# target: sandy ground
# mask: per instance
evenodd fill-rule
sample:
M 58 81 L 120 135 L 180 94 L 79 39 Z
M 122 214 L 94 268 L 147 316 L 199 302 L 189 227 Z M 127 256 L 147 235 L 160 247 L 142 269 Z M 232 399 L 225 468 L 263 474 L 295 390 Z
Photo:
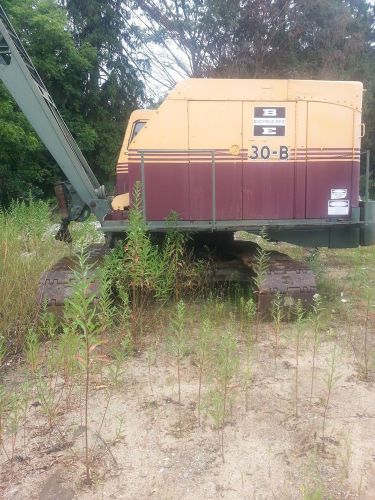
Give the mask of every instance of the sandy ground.
M 106 385 L 97 376 L 90 389 L 89 426 L 93 483 L 90 488 L 84 485 L 84 433 L 82 407 L 78 399 L 74 399 L 68 410 L 62 404 L 57 427 L 49 430 L 37 400 L 31 401 L 27 410 L 26 424 L 19 433 L 13 464 L 1 454 L 1 499 L 65 499 L 76 498 L 147 499 L 187 499 L 350 498 L 373 499 L 375 494 L 375 390 L 373 382 L 360 379 L 350 348 L 343 339 L 326 338 L 319 347 L 314 395 L 311 407 L 309 403 L 311 372 L 311 345 L 305 345 L 299 361 L 299 417 L 295 417 L 295 351 L 283 341 L 275 372 L 273 343 L 271 326 L 263 323 L 253 360 L 253 374 L 249 397 L 249 408 L 246 412 L 241 369 L 233 379 L 229 391 L 232 398 L 231 411 L 224 429 L 224 464 L 220 452 L 218 432 L 214 429 L 212 420 L 202 411 L 202 424 L 198 426 L 197 413 L 198 372 L 192 357 L 187 356 L 182 365 L 181 407 L 178 403 L 175 360 L 168 355 L 162 342 L 158 348 L 157 361 L 151 365 L 151 388 L 148 363 L 145 353 L 140 353 L 125 363 L 119 387 L 113 392 L 99 438 L 97 434 L 108 399 Z M 323 381 L 334 342 L 340 347 L 336 374 L 339 378 L 333 390 L 327 413 L 325 450 L 322 446 L 322 420 L 327 388 Z M 23 371 L 21 366 L 6 376 L 7 383 L 16 384 Z M 10 452 L 10 437 L 5 436 L 4 447 Z
M 203 406 L 199 426 L 197 405 L 198 387 L 198 370 L 193 354 L 185 356 L 181 368 L 181 406 L 178 401 L 176 360 L 168 353 L 164 339 L 168 327 L 162 320 L 150 329 L 149 341 L 157 351 L 150 364 L 145 349 L 141 348 L 123 364 L 117 388 L 110 388 L 107 376 L 93 375 L 90 386 L 88 435 L 89 439 L 92 485 L 85 485 L 83 387 L 75 386 L 67 403 L 63 380 L 46 379 L 46 384 L 56 384 L 57 414 L 55 423 L 51 428 L 35 391 L 26 408 L 26 418 L 18 428 L 13 461 L 9 459 L 12 448 L 10 425 L 7 421 L 0 457 L 0 497 L 7 500 L 38 499 L 43 500 L 98 499 L 291 499 L 375 499 L 375 335 L 375 311 L 370 309 L 368 321 L 368 355 L 369 377 L 363 378 L 364 312 L 363 300 L 351 313 L 341 295 L 343 289 L 346 298 L 351 264 L 346 265 L 343 257 L 331 254 L 329 269 L 325 269 L 324 293 L 330 296 L 329 315 L 316 355 L 316 373 L 313 397 L 310 405 L 310 392 L 312 365 L 312 332 L 310 326 L 305 332 L 299 359 L 298 395 L 298 418 L 296 414 L 296 359 L 291 325 L 283 325 L 281 331 L 282 342 L 275 369 L 273 328 L 271 323 L 262 323 L 251 359 L 252 374 L 247 409 L 245 403 L 244 379 L 245 351 L 243 335 L 237 325 L 233 333 L 237 337 L 239 366 L 229 385 L 230 408 L 224 429 L 224 462 L 219 443 L 221 434 Z M 25 377 L 24 360 L 12 359 L 12 364 L 1 376 L 5 388 L 18 392 Z M 328 391 L 326 380 L 334 347 L 337 352 L 335 380 L 327 408 L 325 438 L 323 442 L 323 419 Z M 196 335 L 200 306 L 195 304 L 192 312 L 193 324 L 189 334 Z M 210 381 L 206 377 L 202 390 L 204 402 L 210 387 Z

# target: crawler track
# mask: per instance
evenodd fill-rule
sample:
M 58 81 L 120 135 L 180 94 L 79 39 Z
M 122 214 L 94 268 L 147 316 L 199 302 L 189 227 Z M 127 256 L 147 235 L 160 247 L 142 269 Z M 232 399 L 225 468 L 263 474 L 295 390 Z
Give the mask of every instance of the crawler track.
M 56 312 L 61 311 L 65 301 L 71 296 L 74 283 L 74 270 L 77 262 L 75 258 L 71 257 L 64 257 L 57 262 L 52 268 L 44 273 L 41 278 L 39 283 L 38 302 L 45 305 L 50 309 Z M 88 255 L 88 264 L 94 266 L 100 263 L 105 255 L 108 251 L 107 245 L 100 245 L 96 244 L 89 247 L 87 251 Z M 99 283 L 95 280 L 93 271 L 93 279 L 90 288 L 93 294 L 98 294 L 99 290 Z
M 310 267 L 306 263 L 295 260 L 285 254 L 275 251 L 267 252 L 268 262 L 264 276 L 257 292 L 259 311 L 265 314 L 270 311 L 272 303 L 277 293 L 279 293 L 285 306 L 292 306 L 297 300 L 301 300 L 304 306 L 307 307 L 312 304 L 314 295 L 316 292 L 316 282 L 314 274 Z M 217 277 L 222 280 L 248 282 L 253 281 L 256 274 L 258 245 L 252 242 L 240 241 L 236 240 L 222 248 L 224 254 L 235 258 L 235 261 L 223 262 L 217 262 Z
M 298 299 L 307 307 L 312 303 L 313 297 L 316 292 L 316 283 L 314 274 L 306 263 L 297 261 L 282 253 L 271 250 L 268 254 L 268 262 L 264 277 L 257 292 L 259 312 L 265 315 L 270 311 L 275 295 L 279 292 L 285 306 L 292 306 Z M 226 241 L 210 248 L 210 255 L 213 259 L 212 282 L 238 282 L 252 284 L 256 273 L 258 245 L 252 242 L 240 241 Z M 64 257 L 42 276 L 39 287 L 39 303 L 46 303 L 47 307 L 57 311 L 61 311 L 65 300 L 71 296 L 74 278 L 75 258 Z M 108 251 L 108 247 L 104 245 L 93 245 L 88 249 L 89 257 L 89 263 L 95 265 L 100 263 Z M 93 272 L 93 280 L 90 288 L 94 294 L 98 294 L 100 284 L 95 280 Z

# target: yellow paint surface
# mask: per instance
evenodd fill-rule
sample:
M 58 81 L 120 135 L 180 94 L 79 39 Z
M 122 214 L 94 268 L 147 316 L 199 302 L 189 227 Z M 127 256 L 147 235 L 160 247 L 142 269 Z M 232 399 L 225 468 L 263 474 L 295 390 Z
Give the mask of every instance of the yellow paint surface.
M 345 149 L 345 159 L 356 156 L 360 147 L 362 95 L 364 86 L 359 82 L 296 80 L 197 79 L 189 79 L 177 84 L 157 110 L 138 110 L 131 115 L 118 162 L 118 172 L 126 172 L 128 163 L 139 160 L 139 150 L 148 150 L 147 158 L 160 163 L 186 161 L 190 154 L 190 161 L 194 161 L 191 156 L 193 150 L 217 150 L 223 161 L 232 161 L 236 155 L 249 158 L 254 144 L 260 149 L 265 146 L 276 152 L 282 146 L 287 146 L 289 151 L 288 161 L 306 161 L 312 149 L 322 151 L 322 158 L 315 152 L 314 160 L 324 161 L 324 154 L 327 148 L 339 150 Z M 284 136 L 253 136 L 254 110 L 255 106 L 286 107 L 286 127 Z M 138 119 L 148 122 L 129 145 L 129 140 L 134 124 Z M 202 152 L 200 160 L 211 161 L 209 152 Z M 165 151 L 169 155 L 164 157 L 155 149 Z M 277 160 L 276 155 L 271 155 L 270 160 Z

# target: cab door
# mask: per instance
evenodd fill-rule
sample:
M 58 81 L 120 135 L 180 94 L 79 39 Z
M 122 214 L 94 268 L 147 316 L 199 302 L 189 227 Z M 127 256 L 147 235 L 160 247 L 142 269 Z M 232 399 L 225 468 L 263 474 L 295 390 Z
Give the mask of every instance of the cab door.
M 211 101 L 189 101 L 188 105 L 189 123 L 189 178 L 190 200 L 190 220 L 238 220 L 242 219 L 242 101 L 225 101 L 213 100 Z M 212 166 L 212 150 L 215 155 L 215 162 Z
M 350 216 L 351 209 L 350 202 L 354 196 L 357 207 L 358 205 L 358 185 L 359 163 L 359 150 L 353 149 L 356 142 L 354 124 L 354 110 L 349 107 L 323 102 L 308 102 L 307 148 L 306 204 L 306 218 L 318 218 Z M 356 133 L 359 135 L 359 126 Z
M 296 133 L 295 124 L 296 102 L 254 102 L 243 101 L 243 145 L 244 149 L 243 172 L 243 219 L 291 219 L 295 217 L 295 139 Z

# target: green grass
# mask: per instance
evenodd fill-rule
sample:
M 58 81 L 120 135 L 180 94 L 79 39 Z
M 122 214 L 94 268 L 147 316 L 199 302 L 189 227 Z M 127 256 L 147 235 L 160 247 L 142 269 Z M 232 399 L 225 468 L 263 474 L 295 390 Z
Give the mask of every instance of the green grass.
M 20 349 L 23 345 L 27 330 L 34 324 L 37 319 L 38 312 L 36 301 L 38 282 L 42 273 L 63 255 L 66 251 L 65 246 L 55 241 L 50 229 L 51 224 L 50 211 L 48 204 L 44 202 L 31 200 L 27 202 L 14 203 L 8 211 L 0 211 L 0 335 L 8 350 L 15 351 Z
M 0 210 L 0 342 L 0 351 L 2 345 L 9 352 L 19 351 L 23 347 L 26 333 L 38 319 L 39 309 L 37 305 L 37 297 L 38 283 L 41 275 L 63 256 L 71 253 L 71 247 L 54 239 L 56 228 L 56 218 L 52 216 L 50 205 L 46 202 L 30 200 L 15 203 L 7 210 Z M 102 237 L 90 220 L 82 224 L 73 223 L 71 230 L 74 239 L 73 250 L 90 243 L 100 241 Z

